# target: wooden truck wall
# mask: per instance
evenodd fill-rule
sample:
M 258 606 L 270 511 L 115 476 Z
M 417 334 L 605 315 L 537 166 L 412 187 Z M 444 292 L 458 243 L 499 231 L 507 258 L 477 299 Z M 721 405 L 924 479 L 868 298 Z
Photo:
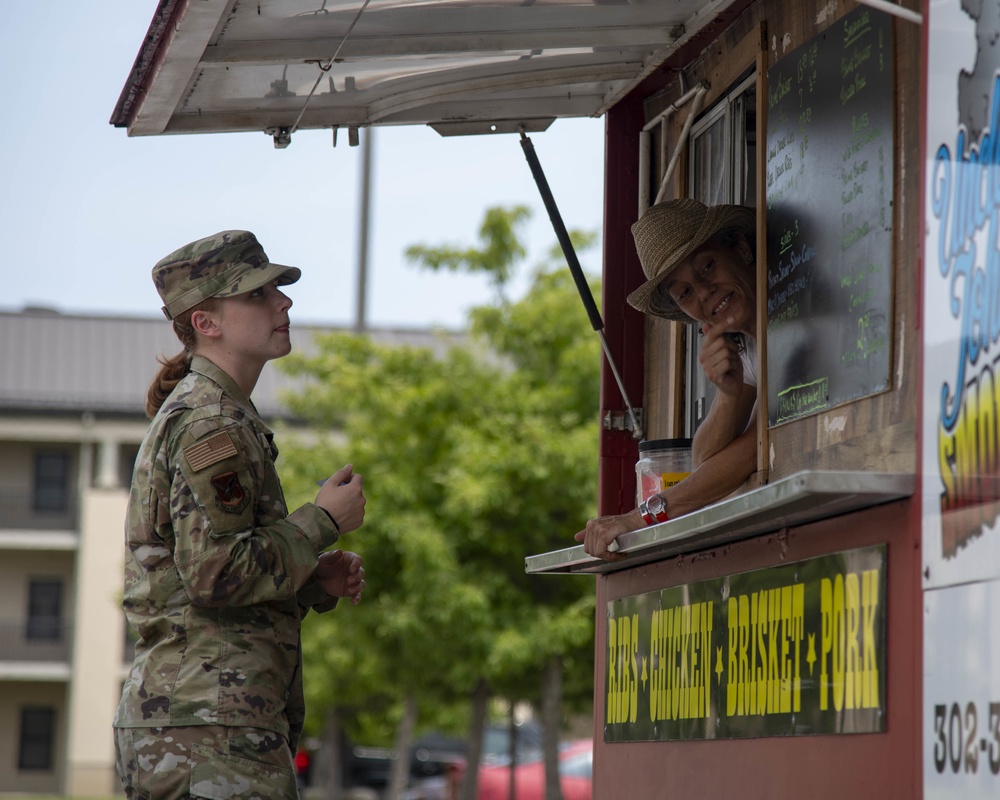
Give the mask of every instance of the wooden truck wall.
M 640 175 L 637 143 L 642 127 L 703 81 L 708 87 L 700 108 L 708 109 L 749 74 L 756 75 L 754 203 L 758 213 L 758 283 L 760 362 L 758 471 L 744 490 L 775 483 L 804 470 L 916 474 L 919 449 L 920 263 L 922 230 L 920 169 L 922 27 L 855 3 L 761 0 L 720 21 L 708 37 L 680 53 L 608 113 L 605 310 L 641 281 L 628 228 L 638 214 L 640 177 L 656 183 L 682 134 L 688 108 L 682 107 L 655 129 L 651 176 Z M 921 510 L 917 496 L 713 547 L 620 568 L 597 578 L 597 662 L 595 674 L 595 797 L 832 797 L 913 798 L 922 786 L 922 659 Z M 629 391 L 643 398 L 647 440 L 684 433 L 684 328 L 652 318 L 637 324 L 628 311 L 606 315 L 622 347 Z M 633 457 L 624 433 L 602 438 L 602 512 L 634 506 Z M 668 183 L 666 197 L 689 196 L 692 177 L 683 158 Z M 642 352 L 643 364 L 629 363 L 633 352 Z

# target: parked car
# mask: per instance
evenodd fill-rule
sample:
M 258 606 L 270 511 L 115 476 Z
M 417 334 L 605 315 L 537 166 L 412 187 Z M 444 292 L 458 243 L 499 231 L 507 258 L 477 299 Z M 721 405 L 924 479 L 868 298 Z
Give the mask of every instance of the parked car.
M 434 732 L 423 734 L 414 742 L 411 754 L 409 777 L 409 787 L 415 800 L 431 800 L 437 797 L 436 792 L 444 791 L 441 787 L 450 775 L 464 771 L 467 751 L 467 741 Z M 396 752 L 389 747 L 348 746 L 344 756 L 345 788 L 366 787 L 381 791 L 388 785 Z M 503 725 L 488 725 L 484 731 L 482 764 L 509 764 L 510 729 Z M 533 720 L 515 726 L 517 760 L 527 762 L 541 755 L 542 726 Z
M 400 800 L 453 800 L 453 795 L 447 775 L 413 780 L 410 787 L 400 795 Z
M 498 724 L 487 726 L 484 730 L 482 743 L 481 764 L 507 764 L 510 759 L 510 727 L 505 725 Z M 516 759 L 520 761 L 529 761 L 541 754 L 543 735 L 542 725 L 531 720 L 515 724 L 515 735 Z
M 592 766 L 593 744 L 591 739 L 573 741 L 563 746 L 559 755 L 560 781 L 564 800 L 592 800 Z M 545 766 L 540 752 L 534 758 L 516 763 L 514 770 L 516 800 L 545 800 Z M 481 765 L 479 771 L 477 800 L 509 800 L 510 778 L 510 764 Z
M 411 751 L 409 781 L 411 786 L 427 779 L 445 775 L 449 767 L 457 763 L 464 763 L 465 741 L 435 733 L 430 733 L 418 738 L 414 743 Z M 388 785 L 396 755 L 393 749 L 384 747 L 352 746 L 345 756 L 345 788 L 366 787 L 381 790 Z

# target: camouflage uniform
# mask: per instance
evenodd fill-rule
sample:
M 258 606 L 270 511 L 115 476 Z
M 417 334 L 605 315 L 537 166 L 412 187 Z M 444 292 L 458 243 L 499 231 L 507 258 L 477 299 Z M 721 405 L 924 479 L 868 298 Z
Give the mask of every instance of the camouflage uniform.
M 174 389 L 152 421 L 137 456 L 127 511 L 124 606 L 129 622 L 139 634 L 135 659 L 114 721 L 119 769 L 129 797 L 281 798 L 297 796 L 292 760 L 304 717 L 299 623 L 309 607 L 324 612 L 336 604 L 313 576 L 319 553 L 338 540 L 337 526 L 325 511 L 309 503 L 289 515 L 274 464 L 277 452 L 272 435 L 248 398 L 231 377 L 204 357 L 193 356 L 190 372 Z M 191 289 L 181 280 L 165 299 Z M 232 273 L 226 261 L 216 271 Z
M 153 281 L 164 303 L 162 310 L 167 319 L 173 319 L 182 312 L 209 298 L 223 298 L 243 294 L 275 280 L 282 284 L 295 283 L 301 276 L 301 269 L 270 262 L 255 236 L 248 231 L 231 230 L 221 232 L 185 245 L 158 262 L 152 270 Z
M 116 728 L 117 767 L 129 798 L 155 798 L 159 800 L 171 800 L 183 798 L 210 798 L 214 800 L 272 800 L 297 797 L 295 777 L 289 766 L 290 757 L 287 742 L 280 734 L 256 728 L 239 728 L 207 725 L 178 728 Z

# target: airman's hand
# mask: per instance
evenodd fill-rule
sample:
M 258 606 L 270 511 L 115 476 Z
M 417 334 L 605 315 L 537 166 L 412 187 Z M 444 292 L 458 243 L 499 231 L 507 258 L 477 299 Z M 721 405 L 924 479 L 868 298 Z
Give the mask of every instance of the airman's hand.
M 336 550 L 321 554 L 314 574 L 327 594 L 333 597 L 348 597 L 355 606 L 361 601 L 361 594 L 366 585 L 364 579 L 365 571 L 362 566 L 362 556 L 352 552 Z
M 363 493 L 363 479 L 361 475 L 353 472 L 353 466 L 349 464 L 336 472 L 324 482 L 315 499 L 315 504 L 325 510 L 335 519 L 341 534 L 355 530 L 363 524 L 366 500 Z

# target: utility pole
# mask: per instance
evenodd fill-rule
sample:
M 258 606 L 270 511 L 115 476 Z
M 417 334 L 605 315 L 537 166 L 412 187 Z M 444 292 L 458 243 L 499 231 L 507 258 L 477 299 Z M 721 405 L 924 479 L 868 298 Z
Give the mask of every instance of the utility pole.
M 372 152 L 375 129 L 370 126 L 363 129 L 362 154 L 362 169 L 360 179 L 360 213 L 359 217 L 357 279 L 358 278 L 355 329 L 356 333 L 364 333 L 367 328 L 366 314 L 368 259 L 368 245 L 370 222 L 370 207 Z

